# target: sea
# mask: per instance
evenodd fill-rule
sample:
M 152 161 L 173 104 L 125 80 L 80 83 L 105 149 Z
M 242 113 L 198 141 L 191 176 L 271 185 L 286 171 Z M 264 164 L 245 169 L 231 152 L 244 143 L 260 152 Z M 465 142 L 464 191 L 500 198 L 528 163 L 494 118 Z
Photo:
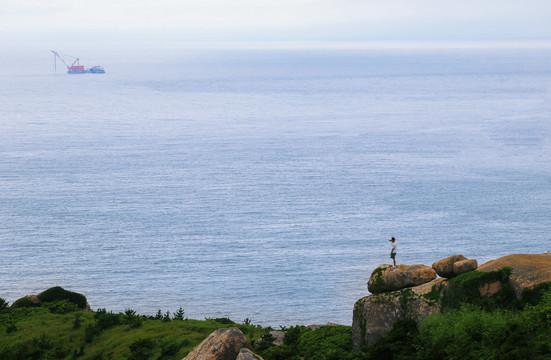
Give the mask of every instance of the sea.
M 354 302 L 369 294 L 366 284 L 372 271 L 380 264 L 391 263 L 389 238 L 397 238 L 397 264 L 430 264 L 445 257 L 460 253 L 481 263 L 512 253 L 542 253 L 551 247 L 551 45 L 477 44 L 437 44 L 433 46 L 367 46 L 254 47 L 81 52 L 81 65 L 103 65 L 106 74 L 67 75 L 58 60 L 55 74 L 52 54 L 46 49 L 34 49 L 29 55 L 5 53 L 1 60 L 0 89 L 0 296 L 9 302 L 57 286 L 84 294 L 92 308 L 120 312 L 130 309 L 146 315 L 183 309 L 187 318 L 200 319 L 224 317 L 272 327 L 329 323 L 351 325 Z

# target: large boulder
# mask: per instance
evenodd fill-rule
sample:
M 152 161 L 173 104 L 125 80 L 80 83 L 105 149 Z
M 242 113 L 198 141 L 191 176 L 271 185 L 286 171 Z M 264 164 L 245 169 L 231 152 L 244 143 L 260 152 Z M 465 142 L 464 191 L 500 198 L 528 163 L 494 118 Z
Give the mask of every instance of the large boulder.
M 376 268 L 372 273 L 368 283 L 368 290 L 374 294 L 398 290 L 409 287 L 420 285 L 431 281 L 436 278 L 436 273 L 432 268 L 425 265 L 418 264 L 416 265 L 398 265 L 396 268 L 385 264 Z
M 458 261 L 453 264 L 453 272 L 455 276 L 462 274 L 467 272 L 476 270 L 478 265 L 477 260 L 473 259 L 468 259 L 464 260 Z
M 24 297 L 19 299 L 12 303 L 11 308 L 33 307 L 36 307 L 41 305 L 41 303 L 37 295 L 28 295 Z
M 236 360 L 242 348 L 251 348 L 250 344 L 242 332 L 238 328 L 234 327 L 235 328 L 222 328 L 217 330 L 212 333 L 202 342 L 191 351 L 184 359 L 187 360 Z
M 467 260 L 466 256 L 460 255 L 455 255 L 442 259 L 432 264 L 432 267 L 439 276 L 445 278 L 450 278 L 454 276 L 453 267 L 454 263 L 463 260 Z
M 543 254 L 517 254 L 505 256 L 485 263 L 479 266 L 477 271 L 494 271 L 499 270 L 505 267 L 510 267 L 512 271 L 509 281 L 517 297 L 521 297 L 523 290 L 528 289 L 532 289 L 538 285 L 544 283 L 551 283 L 551 253 L 545 253 Z
M 392 292 L 372 295 L 360 299 L 354 306 L 352 329 L 352 333 L 353 349 L 360 350 L 364 344 L 371 344 L 392 329 L 394 323 L 401 318 L 408 317 L 413 319 L 419 324 L 422 319 L 439 311 L 441 307 L 440 300 L 440 294 L 448 284 L 446 279 L 441 278 L 434 281 L 417 286 Z
M 15 301 L 12 305 L 12 308 L 41 306 L 48 303 L 59 301 L 67 301 L 74 304 L 82 310 L 91 311 L 90 307 L 85 296 L 81 294 L 63 289 L 62 287 L 56 286 L 46 290 L 37 295 L 28 295 Z

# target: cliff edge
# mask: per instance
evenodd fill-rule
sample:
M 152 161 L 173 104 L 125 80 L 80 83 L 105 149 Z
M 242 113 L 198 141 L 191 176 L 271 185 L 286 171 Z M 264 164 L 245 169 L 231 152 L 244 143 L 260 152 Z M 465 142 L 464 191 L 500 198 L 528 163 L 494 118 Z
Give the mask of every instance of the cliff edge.
M 467 259 L 461 255 L 455 255 L 435 262 L 432 267 L 438 274 L 446 274 L 449 278 L 442 277 L 432 280 L 432 276 L 423 277 L 423 284 L 412 286 L 420 281 L 417 275 L 411 282 L 407 279 L 409 267 L 405 266 L 392 268 L 387 265 L 381 265 L 374 270 L 368 283 L 375 293 L 358 300 L 354 306 L 352 332 L 353 350 L 360 350 L 366 345 L 372 344 L 385 334 L 390 331 L 397 320 L 405 318 L 411 318 L 418 324 L 426 317 L 441 311 L 445 307 L 457 307 L 463 302 L 470 302 L 492 307 L 492 301 L 512 301 L 522 299 L 524 295 L 545 283 L 551 283 L 551 253 L 543 254 L 518 254 L 501 257 L 478 266 L 475 259 Z M 401 279 L 399 288 L 394 281 L 396 278 Z

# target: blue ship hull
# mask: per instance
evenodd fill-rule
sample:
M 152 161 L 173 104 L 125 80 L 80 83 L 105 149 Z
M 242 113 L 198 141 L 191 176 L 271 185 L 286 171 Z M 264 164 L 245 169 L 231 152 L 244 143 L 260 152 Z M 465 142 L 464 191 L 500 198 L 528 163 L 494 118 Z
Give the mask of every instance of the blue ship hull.
M 100 66 L 95 66 L 89 69 L 71 69 L 66 72 L 69 74 L 84 74 L 88 73 L 101 74 L 105 73 L 105 70 Z

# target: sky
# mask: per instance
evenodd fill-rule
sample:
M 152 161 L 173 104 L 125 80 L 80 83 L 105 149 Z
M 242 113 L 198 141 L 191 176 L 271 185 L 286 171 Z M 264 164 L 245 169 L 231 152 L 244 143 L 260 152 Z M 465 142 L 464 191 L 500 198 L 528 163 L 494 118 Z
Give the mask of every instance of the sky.
M 142 43 L 147 42 L 157 43 L 213 41 L 330 41 L 441 40 L 482 40 L 551 39 L 551 1 L 547 0 L 231 0 L 96 0 L 92 1 L 42 0 L 2 0 L 0 8 L 0 44 L 4 46 L 39 43 L 53 39 L 68 43 L 81 41 L 98 42 Z

